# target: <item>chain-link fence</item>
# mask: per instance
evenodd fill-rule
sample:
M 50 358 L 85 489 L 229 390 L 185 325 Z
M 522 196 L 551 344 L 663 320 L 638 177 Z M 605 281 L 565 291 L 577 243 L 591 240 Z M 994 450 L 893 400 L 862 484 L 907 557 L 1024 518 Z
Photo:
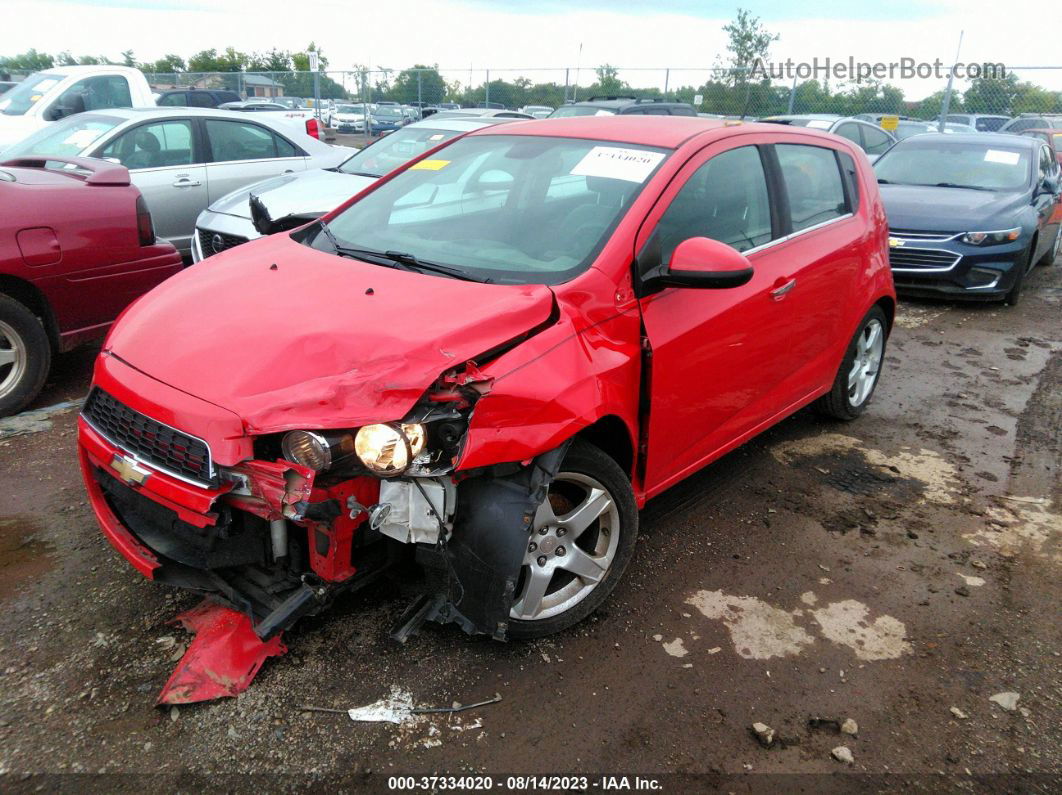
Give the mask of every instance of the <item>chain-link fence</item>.
M 310 100 L 317 94 L 324 100 L 377 103 L 388 102 L 417 106 L 446 105 L 464 107 L 537 108 L 540 113 L 567 103 L 601 97 L 632 97 L 687 102 L 704 114 L 750 118 L 789 113 L 870 114 L 891 114 L 929 120 L 940 116 L 947 93 L 947 75 L 898 81 L 809 79 L 775 80 L 748 70 L 704 69 L 639 69 L 604 66 L 595 68 L 463 69 L 422 68 L 311 72 L 146 73 L 149 82 L 157 92 L 183 88 L 224 88 L 251 100 L 284 96 Z M 1044 67 L 1008 67 L 1002 75 L 955 81 L 948 100 L 948 112 L 1006 115 L 1062 113 L 1062 66 Z

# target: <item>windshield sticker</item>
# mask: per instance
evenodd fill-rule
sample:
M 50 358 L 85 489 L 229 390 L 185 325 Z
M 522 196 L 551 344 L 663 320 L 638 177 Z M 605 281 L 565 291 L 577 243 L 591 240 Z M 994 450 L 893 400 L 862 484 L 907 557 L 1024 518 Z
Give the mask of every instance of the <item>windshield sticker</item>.
M 82 129 L 73 132 L 62 141 L 63 145 L 71 146 L 78 149 L 82 149 L 92 144 L 100 135 L 99 131 L 91 129 Z
M 570 171 L 570 175 L 600 177 L 623 180 L 638 183 L 642 183 L 664 157 L 663 153 L 608 146 L 595 146 Z
M 432 134 L 428 139 L 430 141 L 435 141 L 443 139 L 446 136 L 442 133 Z
M 594 115 L 597 116 L 607 116 L 616 115 L 612 111 L 606 110 L 597 110 Z
M 410 167 L 410 170 L 428 170 L 437 171 L 442 169 L 448 165 L 452 161 L 436 159 L 427 159 L 418 162 Z
M 808 128 L 828 130 L 831 126 L 831 122 L 824 120 L 810 120 L 807 125 Z
M 985 152 L 984 161 L 1009 165 L 1016 165 L 1019 161 L 1020 153 L 1011 151 L 990 149 Z

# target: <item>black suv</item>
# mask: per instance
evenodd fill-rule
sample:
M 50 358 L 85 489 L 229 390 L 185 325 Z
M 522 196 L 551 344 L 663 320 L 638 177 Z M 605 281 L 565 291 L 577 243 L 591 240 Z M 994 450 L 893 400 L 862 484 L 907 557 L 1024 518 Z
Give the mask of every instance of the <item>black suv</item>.
M 194 107 L 215 108 L 224 103 L 241 101 L 242 97 L 236 91 L 207 89 L 188 89 L 186 90 L 170 90 L 161 93 L 156 101 L 157 106 L 170 107 Z
M 664 115 L 683 116 L 697 116 L 693 106 L 687 103 L 665 101 L 660 99 L 617 96 L 593 96 L 589 100 L 576 102 L 564 105 L 556 109 L 548 118 L 618 114 Z

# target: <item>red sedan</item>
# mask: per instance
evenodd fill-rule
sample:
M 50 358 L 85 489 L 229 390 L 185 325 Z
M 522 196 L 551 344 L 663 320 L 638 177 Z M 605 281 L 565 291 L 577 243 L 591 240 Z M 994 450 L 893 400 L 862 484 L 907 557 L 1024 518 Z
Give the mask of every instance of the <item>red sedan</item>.
M 246 616 L 247 632 L 265 640 L 405 558 L 419 565 L 423 593 L 394 632 L 403 639 L 427 618 L 499 638 L 529 638 L 569 628 L 603 603 L 634 556 L 640 505 L 806 404 L 848 421 L 865 411 L 878 379 L 895 308 L 885 217 L 871 166 L 855 144 L 814 130 L 680 118 L 588 117 L 520 123 L 484 129 L 427 153 L 312 225 L 240 246 L 173 278 L 127 312 L 105 343 L 79 427 L 80 457 L 90 498 L 105 535 L 144 576 L 206 593 Z
M 38 394 L 47 376 L 53 352 L 63 352 L 91 338 L 102 336 L 119 313 L 133 300 L 182 268 L 181 259 L 172 245 L 156 243 L 151 218 L 138 189 L 131 185 L 127 169 L 104 161 L 74 158 L 21 159 L 0 163 L 0 328 L 0 417 L 19 411 Z M 45 168 L 53 163 L 65 163 L 73 168 Z

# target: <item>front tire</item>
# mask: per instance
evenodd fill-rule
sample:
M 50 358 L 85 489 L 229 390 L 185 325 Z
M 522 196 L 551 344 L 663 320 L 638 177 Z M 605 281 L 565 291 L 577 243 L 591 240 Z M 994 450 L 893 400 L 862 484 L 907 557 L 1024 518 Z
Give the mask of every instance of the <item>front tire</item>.
M 875 305 L 864 317 L 849 345 L 830 391 L 815 403 L 816 410 L 823 415 L 836 419 L 848 421 L 860 416 L 866 409 L 879 379 L 884 357 L 888 326 L 885 314 L 880 306 Z
M 638 513 L 629 478 L 614 460 L 598 448 L 577 439 L 571 447 L 549 489 L 548 496 L 536 514 L 510 616 L 508 636 L 515 639 L 532 639 L 562 631 L 583 620 L 601 605 L 614 589 L 633 555 L 638 531 Z
M 37 396 L 43 386 L 49 370 L 51 358 L 51 348 L 46 332 L 37 317 L 23 304 L 5 295 L 0 295 L 0 417 L 8 416 L 22 409 Z
M 1037 264 L 1043 266 L 1050 266 L 1056 261 L 1060 248 L 1062 248 L 1062 223 L 1056 227 L 1053 244 L 1045 252 Z
M 1010 290 L 1004 297 L 1003 302 L 1010 306 L 1014 306 L 1019 305 L 1026 274 L 1032 268 L 1032 261 L 1035 251 L 1035 240 L 1030 247 L 1027 257 L 1024 259 L 1024 263 L 1019 265 L 1017 276 Z

